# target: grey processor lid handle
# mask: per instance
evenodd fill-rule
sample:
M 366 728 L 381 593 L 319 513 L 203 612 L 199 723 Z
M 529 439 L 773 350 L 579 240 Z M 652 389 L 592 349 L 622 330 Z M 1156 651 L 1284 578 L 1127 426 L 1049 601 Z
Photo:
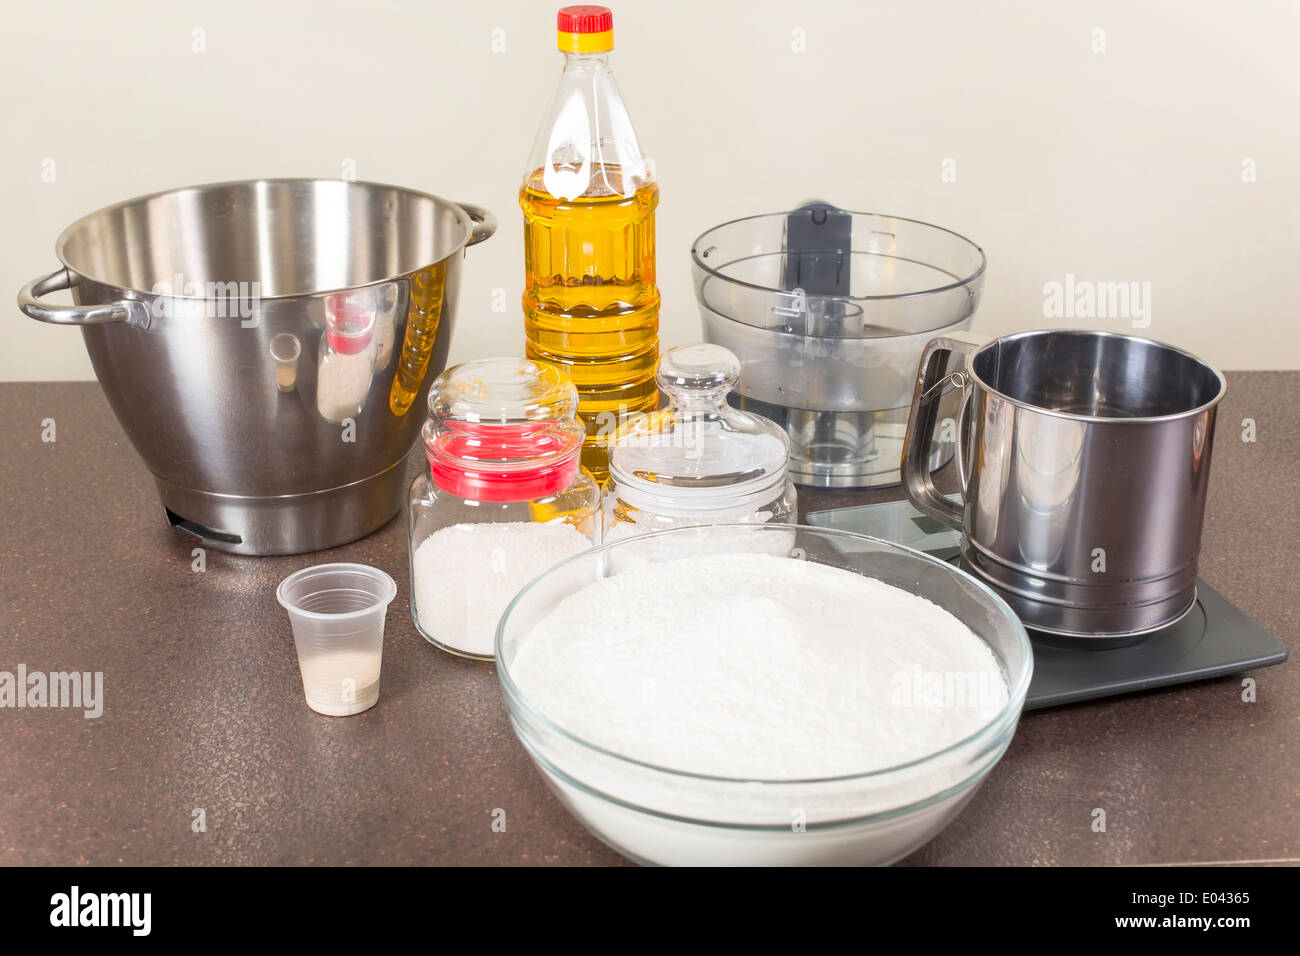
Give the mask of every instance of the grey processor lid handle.
M 18 306 L 25 315 L 36 320 L 57 325 L 83 326 L 122 323 L 146 329 L 150 326 L 150 309 L 146 302 L 135 300 L 123 300 L 113 303 L 89 305 L 53 305 L 41 301 L 41 297 L 53 292 L 71 289 L 76 284 L 68 268 L 61 268 L 50 274 L 33 280 L 24 285 L 18 294 Z
M 785 255 L 781 287 L 788 292 L 798 289 L 809 295 L 845 296 L 851 293 L 853 215 L 832 204 L 819 200 L 812 200 L 787 214 L 784 244 Z

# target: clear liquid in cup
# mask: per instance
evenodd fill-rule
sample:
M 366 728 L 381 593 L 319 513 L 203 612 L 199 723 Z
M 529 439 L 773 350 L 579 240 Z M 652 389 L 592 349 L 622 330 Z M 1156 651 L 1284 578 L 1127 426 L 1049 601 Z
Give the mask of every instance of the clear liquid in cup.
M 307 703 L 313 710 L 331 715 L 342 716 L 358 713 L 374 705 L 378 701 L 382 653 L 382 649 L 323 649 L 316 647 L 303 648 L 299 647 L 299 662 Z

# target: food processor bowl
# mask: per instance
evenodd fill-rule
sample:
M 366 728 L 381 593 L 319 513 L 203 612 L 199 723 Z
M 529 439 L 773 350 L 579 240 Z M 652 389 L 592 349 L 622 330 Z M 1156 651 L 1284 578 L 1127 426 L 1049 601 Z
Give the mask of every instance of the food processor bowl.
M 504 613 L 497 632 L 498 671 L 513 728 L 551 789 L 573 815 L 613 849 L 636 862 L 665 865 L 855 865 L 891 863 L 921 847 L 956 817 L 1009 746 L 1032 675 L 1032 653 L 1026 631 L 1005 602 L 976 579 L 948 563 L 908 548 L 859 534 L 800 526 L 738 524 L 662 531 L 605 544 L 560 563 L 523 589 Z M 644 563 L 716 552 L 720 541 L 728 551 L 786 555 L 864 574 L 923 597 L 952 613 L 986 642 L 998 662 L 1007 686 L 1008 700 L 978 731 L 946 748 L 905 764 L 832 779 L 755 780 L 703 775 L 652 765 L 581 739 L 534 706 L 515 684 L 511 668 L 539 622 L 574 592 L 611 573 L 634 573 Z
M 896 485 L 916 363 L 927 341 L 935 335 L 968 328 L 983 288 L 986 260 L 980 247 L 948 229 L 897 217 L 844 211 L 824 204 L 813 204 L 794 211 L 739 219 L 708 230 L 692 244 L 692 269 L 706 341 L 731 349 L 742 361 L 741 381 L 731 403 L 782 424 L 792 441 L 791 474 L 798 485 L 828 488 Z M 952 454 L 950 429 L 933 442 L 931 468 L 939 468 Z M 939 410 L 955 416 L 956 400 L 951 396 Z

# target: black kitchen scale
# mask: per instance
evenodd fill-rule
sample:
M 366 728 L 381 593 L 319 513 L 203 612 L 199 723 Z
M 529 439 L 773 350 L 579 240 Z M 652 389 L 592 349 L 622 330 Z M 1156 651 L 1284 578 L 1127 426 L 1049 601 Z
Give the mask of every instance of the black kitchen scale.
M 1202 579 L 1197 579 L 1197 606 L 1181 621 L 1130 644 L 1093 649 L 1061 638 L 1028 630 L 1034 648 L 1034 671 L 1024 709 L 1044 708 L 1229 675 L 1284 662 L 1289 655 L 1284 645 Z M 808 525 L 868 534 L 951 560 L 958 554 L 959 534 L 915 509 L 905 500 L 807 514 Z

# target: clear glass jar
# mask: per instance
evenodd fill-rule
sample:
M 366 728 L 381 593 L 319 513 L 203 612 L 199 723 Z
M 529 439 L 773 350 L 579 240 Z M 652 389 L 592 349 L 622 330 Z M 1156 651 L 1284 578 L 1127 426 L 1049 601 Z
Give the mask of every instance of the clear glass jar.
M 517 358 L 474 360 L 448 370 L 433 383 L 428 396 L 429 418 L 421 431 L 429 466 L 414 479 L 409 493 L 409 543 L 412 616 L 418 631 L 431 643 L 458 656 L 491 660 L 497 623 L 508 603 L 525 584 L 560 561 L 600 542 L 600 489 L 579 464 L 585 431 L 576 418 L 577 392 L 556 368 Z
M 665 408 L 628 421 L 615 435 L 611 445 L 610 476 L 605 505 L 606 540 L 682 526 L 724 523 L 794 523 L 797 512 L 796 490 L 788 476 L 789 440 L 783 429 L 767 419 L 729 407 L 726 397 L 739 380 L 740 364 L 735 355 L 720 346 L 701 344 L 665 351 L 658 368 L 657 382 L 671 402 Z

